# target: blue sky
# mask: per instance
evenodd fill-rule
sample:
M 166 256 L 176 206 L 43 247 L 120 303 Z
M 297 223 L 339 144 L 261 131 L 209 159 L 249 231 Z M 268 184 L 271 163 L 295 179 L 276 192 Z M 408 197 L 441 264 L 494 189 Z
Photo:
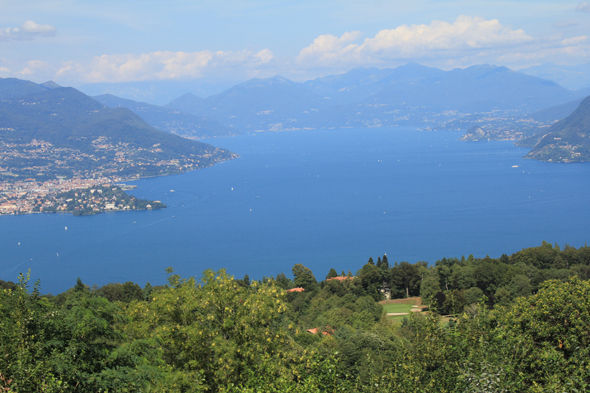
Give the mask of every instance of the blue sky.
M 106 0 L 81 1 L 67 0 L 0 0 L 0 77 L 16 77 L 40 82 L 52 80 L 64 85 L 78 86 L 89 83 L 164 80 L 242 80 L 279 74 L 298 81 L 349 70 L 358 66 L 394 67 L 412 61 L 445 69 L 485 63 L 507 66 L 516 69 L 547 63 L 573 65 L 590 62 L 590 1 L 498 1 L 392 0 L 282 1 L 260 0 L 256 1 Z

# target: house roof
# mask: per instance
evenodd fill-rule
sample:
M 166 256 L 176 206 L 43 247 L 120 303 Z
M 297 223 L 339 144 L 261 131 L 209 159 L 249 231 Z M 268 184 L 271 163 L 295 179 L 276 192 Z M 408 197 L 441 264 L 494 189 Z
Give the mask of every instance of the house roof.
M 327 279 L 326 281 L 334 280 L 343 281 L 349 279 L 353 279 L 356 277 L 341 276 L 338 276 Z
M 326 329 L 330 331 L 322 331 L 322 334 L 327 336 L 331 336 L 333 332 L 333 328 L 332 330 L 329 326 L 326 326 Z M 320 330 L 322 328 L 318 327 L 317 328 L 309 329 L 307 331 L 312 334 L 317 334 Z

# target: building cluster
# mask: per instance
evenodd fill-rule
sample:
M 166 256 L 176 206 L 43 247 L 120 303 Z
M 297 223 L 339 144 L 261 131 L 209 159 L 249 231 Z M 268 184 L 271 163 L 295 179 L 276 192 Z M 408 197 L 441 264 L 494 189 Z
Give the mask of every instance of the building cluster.
M 10 182 L 6 181 L 0 182 L 0 214 L 23 214 L 46 211 L 56 205 L 58 194 L 64 193 L 72 190 L 89 188 L 111 183 L 111 179 L 105 178 L 99 178 L 85 179 L 75 178 L 71 179 L 51 180 L 43 182 L 38 182 L 33 179 L 27 179 L 23 181 Z
M 48 142 L 34 139 L 26 144 L 15 141 L 0 141 L 0 214 L 22 214 L 47 211 L 64 210 L 63 204 L 56 199 L 57 195 L 75 189 L 93 188 L 100 185 L 135 179 L 142 177 L 166 175 L 196 169 L 200 166 L 200 159 L 209 158 L 210 154 L 194 158 L 171 159 L 163 159 L 159 153 L 163 151 L 158 143 L 146 149 L 125 143 L 110 143 L 107 137 L 100 137 L 92 141 L 93 152 L 87 153 L 71 148 L 57 148 Z M 108 211 L 110 207 L 94 207 Z M 118 210 L 116 205 L 109 210 Z

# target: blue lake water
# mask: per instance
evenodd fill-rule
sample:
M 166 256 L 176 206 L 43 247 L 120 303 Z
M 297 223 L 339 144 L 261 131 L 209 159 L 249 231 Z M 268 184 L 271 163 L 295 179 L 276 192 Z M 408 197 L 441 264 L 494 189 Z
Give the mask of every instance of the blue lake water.
M 514 147 L 510 142 L 458 142 L 459 132 L 425 132 L 395 128 L 391 129 L 357 129 L 268 133 L 212 140 L 208 142 L 240 154 L 241 158 L 182 175 L 140 180 L 132 194 L 139 197 L 160 200 L 168 205 L 167 209 L 157 211 L 108 213 L 85 217 L 51 214 L 0 217 L 0 279 L 16 281 L 18 273 L 30 268 L 33 279 L 40 278 L 43 292 L 58 293 L 74 285 L 77 277 L 89 285 L 132 280 L 143 286 L 147 280 L 154 284 L 165 283 L 165 267 L 173 266 L 178 274 L 200 276 L 203 270 L 225 268 L 237 277 L 261 278 L 283 272 L 290 275 L 293 264 L 302 263 L 311 268 L 318 278 L 323 278 L 330 268 L 355 272 L 371 257 L 387 254 L 390 261 L 435 261 L 444 257 L 467 255 L 499 257 L 546 241 L 578 247 L 590 239 L 590 164 L 553 164 L 521 159 L 527 150 Z

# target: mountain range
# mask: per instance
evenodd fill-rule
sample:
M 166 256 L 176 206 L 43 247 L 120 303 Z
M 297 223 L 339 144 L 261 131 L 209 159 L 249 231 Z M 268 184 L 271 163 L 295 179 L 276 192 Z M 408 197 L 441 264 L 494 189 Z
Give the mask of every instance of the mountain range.
M 76 174 L 80 176 L 115 175 L 131 177 L 176 173 L 211 165 L 216 162 L 234 157 L 233 153 L 200 142 L 188 140 L 172 134 L 155 129 L 130 110 L 125 108 L 109 108 L 73 88 L 59 86 L 49 83 L 42 85 L 31 82 L 10 78 L 0 80 L 0 153 L 2 157 L 2 169 L 0 179 L 17 179 L 24 177 L 50 179 L 60 174 L 68 177 Z
M 159 154 L 171 157 L 176 154 L 185 155 L 187 146 L 200 151 L 204 145 L 185 145 L 184 139 L 174 139 L 174 134 L 195 139 L 239 134 L 241 130 L 252 132 L 329 128 L 399 126 L 410 126 L 425 129 L 474 129 L 473 139 L 516 139 L 527 138 L 573 112 L 590 90 L 569 90 L 553 82 L 502 67 L 483 65 L 447 71 L 412 63 L 392 69 L 357 68 L 342 74 L 323 77 L 301 83 L 279 76 L 263 79 L 255 78 L 206 98 L 187 93 L 162 106 L 121 98 L 107 93 L 91 98 L 72 88 L 63 88 L 52 82 L 41 84 L 15 79 L 0 79 L 0 119 L 3 123 L 2 140 L 18 137 L 30 140 L 42 132 L 44 140 L 64 144 L 73 144 L 82 150 L 84 138 L 108 137 L 117 143 L 132 143 L 123 136 L 131 133 L 141 141 L 162 140 Z M 137 147 L 146 149 L 150 146 L 136 142 Z M 8 132 L 7 129 L 20 129 L 20 133 Z
M 233 136 L 242 133 L 236 129 L 225 126 L 216 120 L 202 116 L 197 116 L 168 107 L 164 107 L 122 98 L 109 94 L 103 94 L 92 98 L 102 104 L 110 108 L 127 108 L 139 116 L 148 124 L 157 129 L 175 134 L 186 138 L 195 139 L 200 139 L 214 137 L 218 137 Z
M 544 64 L 520 70 L 520 72 L 553 81 L 569 89 L 586 89 L 590 88 L 590 61 L 589 63 L 581 64 L 574 66 L 564 66 L 551 63 L 547 64 Z
M 583 98 L 589 92 L 568 90 L 553 82 L 500 67 L 485 65 L 447 71 L 411 63 L 394 69 L 356 68 L 343 74 L 324 77 L 302 83 L 294 82 L 280 76 L 264 79 L 253 79 L 235 86 L 223 92 L 203 99 L 190 95 L 184 95 L 165 105 L 198 116 L 204 116 L 215 119 L 228 126 L 249 131 L 284 130 L 308 128 L 363 127 L 410 125 L 431 128 L 441 128 L 446 123 L 472 114 L 509 113 L 529 114 L 539 110 Z

